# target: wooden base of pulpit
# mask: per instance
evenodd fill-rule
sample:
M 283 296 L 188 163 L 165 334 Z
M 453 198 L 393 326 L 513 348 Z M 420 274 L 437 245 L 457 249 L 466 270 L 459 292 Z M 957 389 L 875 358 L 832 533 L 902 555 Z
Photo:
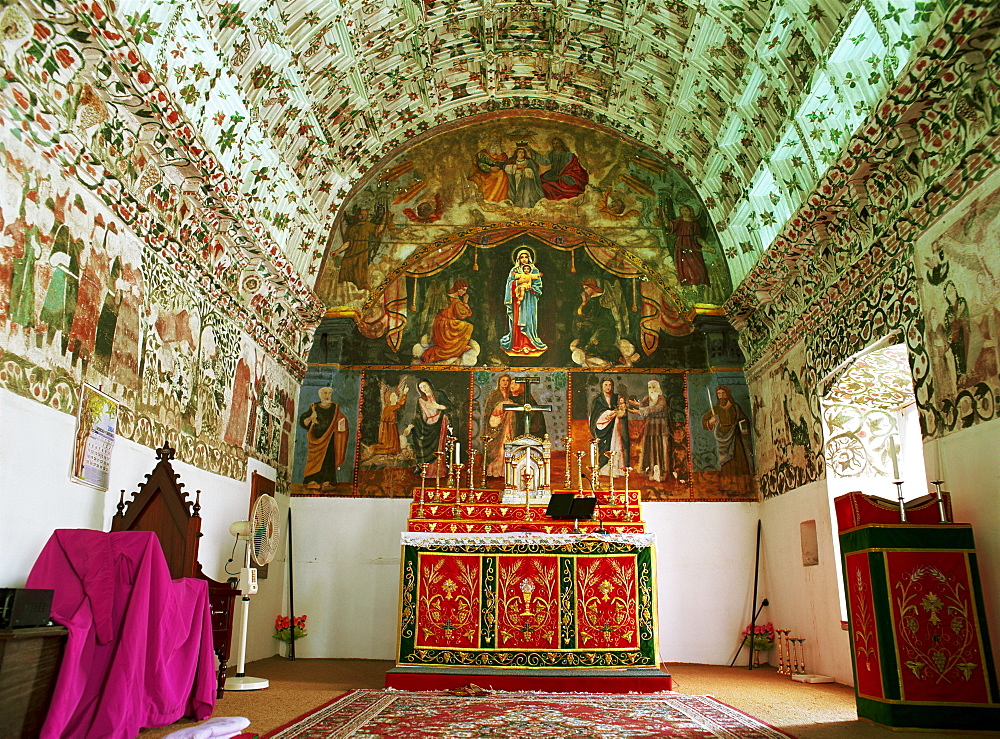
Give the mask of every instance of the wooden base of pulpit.
M 1000 693 L 987 630 L 979 570 L 971 525 L 946 523 L 858 523 L 854 517 L 838 515 L 854 672 L 858 717 L 893 728 L 984 730 L 1000 727 Z M 847 508 L 837 499 L 838 514 Z

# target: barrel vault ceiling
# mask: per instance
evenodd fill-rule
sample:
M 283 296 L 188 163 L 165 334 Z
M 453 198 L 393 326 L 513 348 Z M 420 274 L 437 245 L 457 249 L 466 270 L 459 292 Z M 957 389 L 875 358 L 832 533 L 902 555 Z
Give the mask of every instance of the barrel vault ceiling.
M 254 213 L 306 284 L 315 282 L 328 234 L 351 191 L 381 159 L 424 132 L 483 113 L 506 109 L 539 109 L 574 116 L 632 137 L 672 158 L 697 187 L 719 230 L 735 285 L 746 274 L 805 197 L 940 18 L 945 4 L 898 0 L 554 0 L 530 3 L 477 0 L 260 0 L 231 2 L 122 0 L 107 20 L 134 43 L 154 74 L 224 166 Z

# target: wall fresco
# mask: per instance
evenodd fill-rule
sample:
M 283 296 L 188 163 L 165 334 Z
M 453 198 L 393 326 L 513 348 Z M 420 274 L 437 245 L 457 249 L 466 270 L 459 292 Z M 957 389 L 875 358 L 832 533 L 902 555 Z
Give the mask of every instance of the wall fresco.
M 529 221 L 583 229 L 591 239 L 624 248 L 648 265 L 663 282 L 672 307 L 684 313 L 696 303 L 721 304 L 732 290 L 715 228 L 694 189 L 667 160 L 656 153 L 594 129 L 541 117 L 506 116 L 442 133 L 409 148 L 391 160 L 344 207 L 315 289 L 327 305 L 372 307 L 372 291 L 380 298 L 401 268 L 412 276 L 436 272 L 430 264 L 413 265 L 413 257 L 423 245 L 447 241 L 458 230 L 478 226 L 515 227 Z M 454 252 L 437 260 L 440 268 L 457 256 Z
M 245 477 L 248 453 L 281 468 L 288 464 L 294 379 L 263 352 L 219 306 L 153 250 L 87 189 L 16 141 L 0 141 L 0 254 L 0 343 L 3 347 L 2 386 L 67 413 L 74 412 L 83 381 L 101 388 L 123 403 L 119 431 L 123 437 L 154 447 L 169 440 L 183 460 L 238 479 Z

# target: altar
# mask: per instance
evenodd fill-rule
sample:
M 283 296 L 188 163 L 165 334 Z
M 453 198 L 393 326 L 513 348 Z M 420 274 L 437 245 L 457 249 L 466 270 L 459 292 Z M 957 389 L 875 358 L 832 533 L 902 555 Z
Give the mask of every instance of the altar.
M 521 437 L 508 446 L 505 491 L 477 488 L 473 474 L 466 479 L 459 464 L 445 486 L 424 484 L 414 495 L 407 530 L 401 534 L 401 581 L 397 666 L 387 674 L 386 686 L 410 690 L 447 688 L 473 684 L 494 689 L 591 690 L 647 692 L 672 688 L 671 676 L 659 669 L 657 597 L 654 535 L 645 532 L 638 492 L 628 489 L 627 478 L 587 496 L 580 491 L 552 489 L 547 441 Z M 576 497 L 597 497 L 593 520 L 551 519 L 545 510 L 552 494 L 563 492 Z

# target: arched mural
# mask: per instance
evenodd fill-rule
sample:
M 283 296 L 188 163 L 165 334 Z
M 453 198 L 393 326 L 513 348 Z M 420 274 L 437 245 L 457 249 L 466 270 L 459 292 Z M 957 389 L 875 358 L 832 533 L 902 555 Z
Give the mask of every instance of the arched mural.
M 425 474 L 435 485 L 441 458 L 455 451 L 442 440 L 452 436 L 475 471 L 478 487 L 498 487 L 503 483 L 502 443 L 524 432 L 551 439 L 554 476 L 580 485 L 581 453 L 597 435 L 600 444 L 597 477 L 628 475 L 645 500 L 755 500 L 748 400 L 736 336 L 716 308 L 732 291 L 717 234 L 695 190 L 663 156 L 593 127 L 554 117 L 500 116 L 429 136 L 386 161 L 347 202 L 335 227 L 316 291 L 332 310 L 318 331 L 302 396 L 292 493 L 302 495 L 410 496 Z M 547 409 L 522 414 L 504 406 L 526 402 Z M 330 474 L 317 477 L 323 452 Z M 603 458 L 617 448 L 614 470 Z

